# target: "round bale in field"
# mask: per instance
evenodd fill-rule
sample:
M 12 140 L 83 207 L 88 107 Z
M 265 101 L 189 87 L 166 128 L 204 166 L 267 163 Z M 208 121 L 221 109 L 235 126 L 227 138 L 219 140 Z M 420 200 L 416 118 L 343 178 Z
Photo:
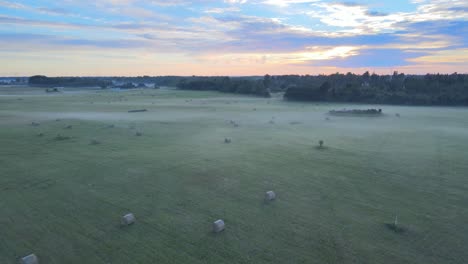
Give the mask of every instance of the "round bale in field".
M 122 216 L 121 221 L 121 225 L 123 226 L 127 226 L 132 224 L 135 223 L 136 219 L 133 213 L 129 213 Z
M 22 258 L 21 257 L 20 263 L 23 264 L 39 264 L 39 260 L 38 258 L 35 254 L 31 254 L 26 256 Z
M 214 221 L 213 224 L 213 232 L 218 233 L 224 230 L 225 228 L 225 224 L 223 220 L 221 219 Z
M 276 195 L 274 191 L 267 191 L 265 194 L 265 201 L 271 201 L 275 199 L 276 197 Z
M 90 142 L 90 145 L 97 145 L 102 143 L 100 141 L 96 139 L 92 139 Z

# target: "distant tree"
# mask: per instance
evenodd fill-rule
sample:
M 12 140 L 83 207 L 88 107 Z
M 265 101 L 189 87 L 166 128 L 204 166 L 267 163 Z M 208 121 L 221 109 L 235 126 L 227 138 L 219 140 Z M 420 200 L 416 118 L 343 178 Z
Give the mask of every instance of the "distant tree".
M 267 74 L 264 76 L 263 83 L 265 88 L 269 88 L 271 84 L 271 76 Z

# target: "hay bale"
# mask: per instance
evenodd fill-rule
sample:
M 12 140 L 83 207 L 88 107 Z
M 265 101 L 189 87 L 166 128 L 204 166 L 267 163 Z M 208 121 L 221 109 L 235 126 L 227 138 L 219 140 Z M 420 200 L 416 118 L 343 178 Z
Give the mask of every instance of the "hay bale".
M 38 137 L 43 137 L 45 135 L 42 133 L 37 134 Z
M 129 113 L 146 112 L 148 110 L 146 109 L 138 109 L 134 110 L 128 110 Z
M 225 138 L 224 141 L 224 143 L 231 143 L 231 139 L 229 138 Z
M 218 233 L 224 230 L 225 228 L 225 224 L 223 220 L 221 219 L 214 221 L 213 224 L 213 232 Z
M 72 125 L 69 125 L 64 128 L 65 129 L 72 129 Z
M 23 264 L 39 264 L 39 260 L 37 256 L 35 254 L 32 254 L 28 255 L 22 258 L 21 259 L 20 263 Z
M 33 121 L 31 124 L 31 126 L 40 126 L 40 124 L 36 122 Z
M 265 201 L 271 201 L 275 199 L 276 197 L 276 195 L 274 191 L 267 191 L 265 194 Z
M 395 114 L 396 117 L 400 117 L 400 114 L 398 113 Z
M 140 132 L 136 132 L 135 135 L 138 136 L 142 136 L 142 133 Z
M 127 226 L 135 223 L 136 219 L 133 213 L 129 213 L 122 216 L 121 221 L 121 225 L 123 226 Z
M 90 142 L 90 145 L 97 145 L 102 143 L 96 139 L 92 139 Z
M 288 123 L 291 125 L 295 125 L 302 124 L 302 122 L 297 121 L 293 121 Z

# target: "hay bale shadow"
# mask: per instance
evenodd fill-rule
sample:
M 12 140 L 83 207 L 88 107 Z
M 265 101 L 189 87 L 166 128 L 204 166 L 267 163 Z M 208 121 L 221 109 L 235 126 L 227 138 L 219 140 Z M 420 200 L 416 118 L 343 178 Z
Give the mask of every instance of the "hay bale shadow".
M 386 228 L 392 231 L 397 234 L 403 234 L 407 232 L 408 230 L 405 228 L 399 225 L 395 225 L 395 223 L 386 223 L 384 224 Z
M 315 146 L 314 148 L 318 150 L 327 150 L 330 148 L 326 146 Z
M 67 136 L 63 136 L 59 134 L 55 137 L 54 136 L 54 140 L 57 141 L 62 141 L 71 139 L 71 137 Z

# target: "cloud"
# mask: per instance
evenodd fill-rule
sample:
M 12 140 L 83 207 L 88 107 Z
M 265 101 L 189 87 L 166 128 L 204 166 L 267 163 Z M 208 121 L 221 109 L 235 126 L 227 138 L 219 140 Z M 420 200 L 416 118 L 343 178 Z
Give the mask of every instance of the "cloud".
M 13 2 L 0 0 L 0 7 L 2 7 L 14 9 L 22 9 L 26 7 L 26 6 L 20 3 Z
M 344 46 L 333 47 L 325 46 L 320 47 L 314 46 L 316 47 L 307 47 L 306 49 L 299 51 L 284 53 L 234 53 L 212 54 L 207 54 L 200 57 L 201 60 L 207 62 L 225 64 L 235 63 L 240 64 L 277 64 L 281 65 L 288 64 L 302 64 L 314 61 L 319 61 L 337 58 L 344 58 L 357 55 L 358 53 L 358 47 Z
M 436 63 L 441 64 L 439 63 L 448 64 L 465 64 L 468 60 L 468 48 L 464 48 L 460 49 L 456 49 L 446 50 L 437 51 L 427 55 L 415 58 L 410 59 L 409 61 L 419 63 Z
M 204 0 L 145 1 L 141 0 L 66 0 L 59 2 L 46 1 L 23 3 L 0 0 L 0 6 L 4 14 L 0 16 L 0 41 L 3 51 L 10 51 L 8 59 L 13 53 L 38 54 L 42 51 L 72 50 L 77 53 L 107 55 L 114 58 L 118 54 L 139 54 L 146 59 L 154 58 L 153 54 L 171 54 L 186 61 L 195 61 L 203 67 L 212 67 L 217 70 L 221 64 L 248 69 L 248 64 L 254 64 L 261 68 L 278 72 L 282 69 L 297 69 L 303 72 L 309 67 L 316 69 L 322 68 L 327 70 L 372 67 L 383 68 L 400 67 L 413 71 L 417 71 L 416 64 L 427 70 L 426 65 L 438 65 L 448 70 L 450 65 L 456 65 L 461 69 L 467 68 L 466 52 L 468 40 L 468 2 L 457 0 L 413 0 L 414 5 L 401 11 L 390 11 L 397 9 L 396 5 L 389 9 L 382 5 L 368 5 L 357 2 L 347 2 L 316 0 L 243 0 L 226 1 Z
M 224 8 L 211 8 L 204 11 L 206 13 L 221 14 L 231 12 L 240 12 L 241 10 L 240 8 L 236 7 L 228 7 Z
M 70 15 L 74 14 L 70 11 L 62 8 L 51 8 L 43 7 L 39 7 L 35 9 L 42 13 L 54 15 Z
M 243 4 L 247 3 L 247 0 L 224 0 L 225 3 L 232 4 Z
M 410 59 L 415 58 L 419 56 L 427 54 L 427 53 L 423 51 L 415 52 L 409 52 L 399 49 L 384 48 L 374 49 L 367 49 L 363 47 L 360 50 L 359 54 L 355 56 L 343 59 L 344 58 L 333 59 L 317 63 L 312 64 L 318 66 L 331 66 L 347 68 L 360 67 L 396 67 L 405 66 L 410 64 Z
M 405 12 L 387 13 L 371 10 L 367 6 L 351 2 L 343 3 L 336 2 L 328 3 L 320 2 L 312 4 L 314 10 L 304 12 L 312 18 L 318 18 L 325 25 L 341 28 L 340 32 L 350 32 L 356 34 L 362 34 L 386 32 L 395 32 L 407 29 L 406 25 L 419 22 L 447 20 L 468 20 L 468 2 L 456 0 L 452 1 L 446 0 L 430 0 L 422 2 L 417 2 L 420 4 L 415 12 Z
M 276 6 L 281 7 L 286 7 L 290 5 L 297 4 L 304 4 L 311 3 L 320 2 L 320 0 L 266 0 L 262 2 L 264 4 Z

